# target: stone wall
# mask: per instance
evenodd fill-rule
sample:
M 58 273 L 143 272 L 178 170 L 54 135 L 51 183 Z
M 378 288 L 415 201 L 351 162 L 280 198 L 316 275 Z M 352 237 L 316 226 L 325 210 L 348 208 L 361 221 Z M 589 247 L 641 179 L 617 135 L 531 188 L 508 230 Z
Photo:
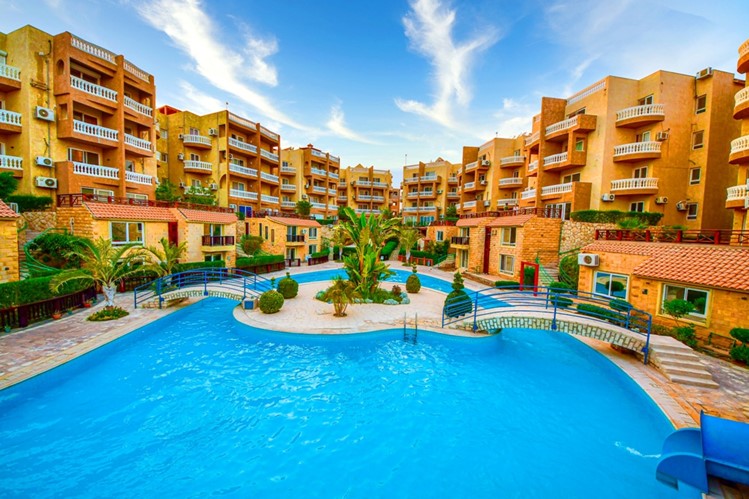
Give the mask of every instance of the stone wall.
M 35 232 L 41 232 L 47 229 L 57 227 L 57 212 L 53 211 L 32 211 L 22 213 L 22 217 L 25 221 L 27 225 L 27 230 Z
M 617 229 L 616 224 L 578 222 L 569 220 L 562 223 L 562 231 L 559 252 L 563 253 L 580 248 L 595 241 L 595 231 L 598 229 Z
M 19 264 L 18 225 L 16 219 L 5 219 L 0 221 L 0 282 L 18 281 L 19 277 Z

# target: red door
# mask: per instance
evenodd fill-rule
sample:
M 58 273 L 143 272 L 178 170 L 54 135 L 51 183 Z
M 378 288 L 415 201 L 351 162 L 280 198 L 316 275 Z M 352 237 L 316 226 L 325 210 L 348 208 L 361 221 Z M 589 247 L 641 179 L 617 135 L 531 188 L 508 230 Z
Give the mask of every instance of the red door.
M 168 227 L 168 239 L 170 244 L 174 245 L 178 245 L 178 222 L 169 222 Z
M 483 273 L 488 275 L 489 271 L 489 265 L 491 242 L 491 235 L 492 229 L 489 227 L 485 227 L 485 239 L 483 253 Z

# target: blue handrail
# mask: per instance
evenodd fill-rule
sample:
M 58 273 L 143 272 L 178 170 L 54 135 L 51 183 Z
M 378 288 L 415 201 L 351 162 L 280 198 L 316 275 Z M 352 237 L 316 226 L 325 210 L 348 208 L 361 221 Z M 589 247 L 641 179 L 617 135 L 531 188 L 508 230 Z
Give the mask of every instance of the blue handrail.
M 136 309 L 139 304 L 157 299 L 160 309 L 164 300 L 163 295 L 176 290 L 188 288 L 202 290 L 204 296 L 208 296 L 208 286 L 212 284 L 217 291 L 227 291 L 242 295 L 242 300 L 248 297 L 256 296 L 272 288 L 271 281 L 254 273 L 235 268 L 213 268 L 193 269 L 161 277 L 134 289 L 134 305 Z

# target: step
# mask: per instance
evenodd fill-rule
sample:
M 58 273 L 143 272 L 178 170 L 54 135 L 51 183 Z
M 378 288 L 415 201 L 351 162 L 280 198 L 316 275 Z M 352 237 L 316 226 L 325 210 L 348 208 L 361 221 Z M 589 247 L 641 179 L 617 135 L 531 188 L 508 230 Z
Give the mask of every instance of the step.
M 659 359 L 686 360 L 697 360 L 700 358 L 692 351 L 673 351 L 665 352 L 659 349 L 654 349 L 652 350 Z
M 713 381 L 700 378 L 697 378 L 690 376 L 673 375 L 675 376 L 668 376 L 672 382 L 680 384 L 714 389 L 719 387 L 719 385 Z
M 679 367 L 667 366 L 662 366 L 664 372 L 670 377 L 675 376 L 687 376 L 696 378 L 705 379 L 713 381 L 712 375 L 707 371 L 696 366 L 698 368 Z
M 665 369 L 670 367 L 677 368 L 691 368 L 700 367 L 704 369 L 704 365 L 697 360 L 673 359 L 665 358 L 667 359 L 660 359 L 660 365 Z
M 653 348 L 658 351 L 667 352 L 694 352 L 694 350 L 688 346 L 683 344 L 679 342 L 680 343 L 656 344 L 651 344 Z

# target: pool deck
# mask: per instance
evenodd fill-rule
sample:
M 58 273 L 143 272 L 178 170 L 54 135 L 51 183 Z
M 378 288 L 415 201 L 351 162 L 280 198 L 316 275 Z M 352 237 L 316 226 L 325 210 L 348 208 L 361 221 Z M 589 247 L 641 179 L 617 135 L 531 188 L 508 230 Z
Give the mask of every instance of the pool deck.
M 132 293 L 117 294 L 116 303 L 131 313 L 126 319 L 104 322 L 89 322 L 84 319 L 103 304 L 91 309 L 80 309 L 58 321 L 46 321 L 20 331 L 0 336 L 0 389 L 16 384 L 62 364 L 99 347 L 147 324 L 196 302 L 201 298 L 192 298 L 174 307 L 164 309 L 142 308 L 134 309 Z M 475 336 L 470 332 L 441 328 L 441 311 L 444 294 L 423 288 L 417 295 L 411 295 L 411 305 L 350 305 L 344 318 L 333 317 L 333 306 L 314 300 L 314 294 L 326 286 L 325 282 L 300 284 L 300 293 L 277 314 L 266 315 L 256 311 L 245 311 L 238 307 L 233 311 L 237 320 L 262 328 L 304 333 L 339 334 L 402 327 L 404 318 L 411 327 L 418 316 L 418 329 L 468 336 Z M 700 410 L 724 417 L 749 422 L 749 370 L 699 353 L 700 359 L 720 385 L 720 389 L 705 389 L 672 383 L 656 369 L 644 365 L 634 357 L 615 351 L 606 343 L 587 338 L 576 337 L 607 357 L 638 383 L 661 408 L 676 427 L 697 426 Z M 329 263 L 308 268 L 304 266 L 287 270 L 293 274 L 339 268 L 337 264 Z M 451 281 L 452 273 L 420 266 L 419 273 Z M 466 280 L 466 288 L 470 290 L 483 289 L 480 285 Z M 268 277 L 282 277 L 286 272 L 278 272 Z

